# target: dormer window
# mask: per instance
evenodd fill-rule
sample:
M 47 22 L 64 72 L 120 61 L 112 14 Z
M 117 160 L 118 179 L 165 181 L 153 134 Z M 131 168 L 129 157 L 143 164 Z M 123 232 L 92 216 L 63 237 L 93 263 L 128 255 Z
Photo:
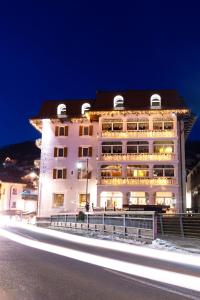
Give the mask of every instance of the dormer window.
M 151 107 L 151 109 L 161 109 L 161 99 L 160 95 L 157 94 L 153 94 L 150 99 Z
M 66 114 L 66 105 L 64 104 L 59 104 L 57 108 L 57 116 L 60 118 L 68 116 Z
M 115 110 L 119 110 L 122 109 L 120 110 L 124 109 L 124 98 L 120 95 L 118 95 L 114 97 L 113 102 L 113 107 Z
M 81 114 L 83 115 L 88 111 L 90 110 L 91 106 L 89 103 L 84 103 L 81 107 Z

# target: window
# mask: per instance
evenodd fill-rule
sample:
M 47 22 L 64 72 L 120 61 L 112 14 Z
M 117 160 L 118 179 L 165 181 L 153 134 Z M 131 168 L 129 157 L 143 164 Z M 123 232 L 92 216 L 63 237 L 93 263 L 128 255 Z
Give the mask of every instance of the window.
M 174 124 L 173 120 L 154 120 L 153 123 L 153 130 L 173 130 L 174 126 Z
M 155 94 L 151 96 L 150 101 L 151 109 L 161 109 L 161 99 L 160 95 L 156 94 Z
M 111 178 L 116 177 L 114 178 L 121 177 L 122 177 L 122 166 L 120 165 L 102 165 L 101 168 L 101 177 L 104 178 Z
M 68 152 L 68 148 L 66 147 L 61 147 L 63 148 L 58 147 L 60 148 L 54 147 L 54 157 L 67 157 Z
M 174 153 L 174 142 L 172 141 L 156 141 L 154 142 L 153 143 L 153 149 L 154 153 L 161 154 L 167 154 Z
M 15 195 L 17 195 L 17 188 L 13 188 L 12 190 L 12 194 Z
M 115 154 L 122 153 L 122 142 L 102 142 L 102 153 L 105 154 Z
M 82 124 L 79 128 L 79 136 L 92 136 L 93 134 L 93 126 L 91 125 L 86 125 L 82 126 Z
M 128 165 L 127 168 L 127 177 L 130 178 L 135 178 L 139 177 L 140 178 L 149 177 L 149 166 L 147 165 Z
M 158 205 L 166 205 L 172 207 L 176 206 L 175 205 L 175 194 L 171 192 L 157 192 L 154 194 L 155 200 L 155 204 Z
M 59 118 L 64 117 L 66 117 L 66 105 L 64 104 L 59 104 L 57 108 L 57 115 Z
M 108 192 L 104 191 L 106 192 L 101 192 L 100 197 L 100 205 L 101 207 L 105 207 L 109 209 L 109 208 L 111 209 L 116 208 L 120 209 L 122 208 L 123 200 L 123 196 L 121 192 Z
M 88 165 L 87 167 L 87 162 L 85 161 L 81 161 L 77 163 L 77 170 L 78 168 L 77 177 L 79 179 L 91 179 L 92 173 L 92 172 L 89 167 Z
M 122 131 L 123 129 L 123 120 L 119 119 L 105 119 L 104 121 L 103 119 L 102 126 L 102 131 Z
M 149 196 L 148 193 L 139 191 L 134 191 L 136 192 L 129 192 L 128 195 L 128 199 L 129 205 L 144 205 L 148 204 L 148 200 Z
M 79 207 L 85 208 L 86 204 L 86 203 L 90 203 L 90 194 L 89 193 L 87 194 L 79 194 Z
M 62 208 L 64 205 L 64 194 L 60 194 L 54 193 L 53 196 L 53 208 Z
M 127 131 L 140 131 L 149 130 L 149 121 L 147 120 L 128 120 L 127 123 Z
M 84 146 L 80 147 L 79 146 L 78 152 L 78 156 L 81 157 L 92 157 L 92 147 Z
M 156 177 L 174 177 L 174 166 L 172 165 L 154 165 L 153 170 L 153 176 Z
M 114 97 L 113 102 L 113 108 L 117 110 L 123 109 L 124 107 L 124 98 L 120 95 L 118 95 Z
M 83 115 L 88 111 L 90 110 L 91 106 L 89 103 L 84 103 L 81 107 L 81 114 Z
M 13 201 L 12 204 L 12 208 L 16 208 L 16 201 Z
M 68 136 L 68 126 L 56 126 L 55 129 L 55 136 Z
M 53 169 L 53 179 L 66 179 L 67 177 L 67 169 Z
M 133 153 L 137 154 L 142 153 L 149 153 L 149 143 L 146 141 L 130 141 L 128 142 L 127 143 L 127 153 Z

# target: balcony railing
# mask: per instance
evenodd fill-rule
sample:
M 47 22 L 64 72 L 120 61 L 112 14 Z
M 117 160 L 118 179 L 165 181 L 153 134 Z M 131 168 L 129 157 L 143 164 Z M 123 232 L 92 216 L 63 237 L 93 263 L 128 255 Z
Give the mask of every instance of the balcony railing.
M 175 159 L 175 154 L 160 154 L 154 153 L 152 154 L 148 153 L 124 154 L 118 153 L 120 154 L 102 154 L 100 158 L 100 161 L 170 161 Z
M 160 131 L 149 130 L 145 131 L 102 131 L 102 137 L 107 138 L 170 138 L 175 137 L 175 132 L 172 130 L 162 130 Z
M 98 184 L 103 185 L 137 185 L 144 186 L 149 185 L 147 186 L 152 186 L 159 185 L 157 186 L 170 185 L 174 185 L 176 184 L 176 180 L 173 178 L 160 177 L 158 178 L 101 178 L 98 183 Z

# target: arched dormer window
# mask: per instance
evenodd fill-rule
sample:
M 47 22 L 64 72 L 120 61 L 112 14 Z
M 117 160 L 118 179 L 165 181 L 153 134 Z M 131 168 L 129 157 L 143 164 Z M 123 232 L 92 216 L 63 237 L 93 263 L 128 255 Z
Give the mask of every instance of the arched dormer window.
M 88 103 L 84 103 L 81 107 L 81 114 L 84 115 L 86 111 L 89 111 L 91 107 L 92 106 Z
M 59 104 L 57 107 L 57 116 L 60 117 L 66 117 L 66 105 L 64 104 Z
M 124 109 L 124 98 L 120 95 L 118 95 L 114 97 L 113 102 L 113 108 L 117 110 Z
M 161 109 L 161 99 L 160 95 L 156 94 L 153 94 L 150 99 L 151 109 Z

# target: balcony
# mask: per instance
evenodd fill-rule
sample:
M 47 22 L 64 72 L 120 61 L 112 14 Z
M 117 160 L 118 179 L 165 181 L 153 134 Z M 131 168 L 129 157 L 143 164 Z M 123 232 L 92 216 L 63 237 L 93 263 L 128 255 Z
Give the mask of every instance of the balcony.
M 171 138 L 175 137 L 175 132 L 172 130 L 164 130 L 158 131 L 149 130 L 145 131 L 102 131 L 102 135 L 100 135 L 104 138 L 138 138 Z
M 100 161 L 170 161 L 175 159 L 175 154 L 169 153 L 171 154 L 162 154 L 152 153 L 154 154 L 146 153 L 127 154 L 123 154 L 119 153 L 121 154 L 102 154 L 100 158 Z
M 176 184 L 176 180 L 173 178 L 160 177 L 158 178 L 101 178 L 98 183 L 100 185 L 127 185 L 146 186 L 157 186 L 170 185 L 174 185 Z

